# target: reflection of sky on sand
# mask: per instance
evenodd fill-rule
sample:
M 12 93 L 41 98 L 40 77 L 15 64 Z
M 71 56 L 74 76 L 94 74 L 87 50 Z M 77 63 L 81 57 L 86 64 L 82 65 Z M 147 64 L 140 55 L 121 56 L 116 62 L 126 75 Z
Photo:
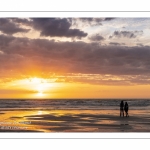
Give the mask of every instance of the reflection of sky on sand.
M 149 127 L 150 123 L 150 117 L 149 112 L 147 113 L 144 111 L 140 110 L 136 111 L 137 110 L 133 110 L 129 112 L 130 117 L 119 117 L 119 111 L 117 110 L 62 110 L 28 110 L 24 111 L 18 110 L 20 111 L 5 111 L 1 112 L 0 117 L 1 127 L 6 126 L 18 127 L 17 129 L 15 128 L 10 129 L 6 128 L 5 131 L 2 127 L 0 130 L 2 132 L 13 132 L 11 131 L 20 132 L 35 132 L 39 131 L 42 132 L 146 132 L 150 131 Z
M 39 111 L 3 111 L 3 114 L 0 114 L 0 131 L 2 132 L 8 130 L 8 132 L 10 132 L 16 130 L 19 132 L 19 131 L 23 132 L 21 131 L 26 131 L 26 130 L 30 132 L 31 131 L 37 130 L 36 129 L 36 127 L 32 125 L 32 121 L 30 121 L 24 116 L 31 115 L 37 115 L 36 118 L 42 118 L 38 115 L 43 114 L 47 113 L 45 112 L 47 111 L 41 111 L 43 112 L 39 114 Z

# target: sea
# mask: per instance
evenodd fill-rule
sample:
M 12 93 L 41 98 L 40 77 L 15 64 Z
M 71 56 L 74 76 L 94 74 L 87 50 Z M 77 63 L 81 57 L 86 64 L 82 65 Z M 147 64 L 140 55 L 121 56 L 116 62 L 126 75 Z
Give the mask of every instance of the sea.
M 150 99 L 4 99 L 0 99 L 0 110 L 16 110 L 20 109 L 23 110 L 37 109 L 44 110 L 108 110 L 116 110 L 120 109 L 120 104 L 121 100 L 125 101 L 123 102 L 128 102 L 129 108 L 129 110 L 150 110 Z

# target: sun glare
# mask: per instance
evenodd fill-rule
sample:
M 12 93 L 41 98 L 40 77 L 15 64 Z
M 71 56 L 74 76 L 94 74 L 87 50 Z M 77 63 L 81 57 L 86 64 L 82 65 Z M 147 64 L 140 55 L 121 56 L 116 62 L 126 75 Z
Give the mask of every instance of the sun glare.
M 64 85 L 62 83 L 55 81 L 58 79 L 53 77 L 46 78 L 30 77 L 28 78 L 16 79 L 6 83 L 4 87 L 6 89 L 11 89 L 12 91 L 12 95 L 17 97 L 30 98 L 46 98 L 50 97 L 50 98 L 57 94 L 62 88 L 63 90 Z
M 44 96 L 43 92 L 39 92 L 38 94 L 37 92 L 37 96 L 41 97 Z
M 37 111 L 39 112 L 36 114 L 40 115 L 44 112 L 40 111 Z
M 38 78 L 35 77 L 35 78 L 30 79 L 31 83 L 36 84 L 42 83 L 42 79 Z
M 12 81 L 11 84 L 10 84 L 12 88 L 26 90 L 31 91 L 34 96 L 39 97 L 44 97 L 48 94 L 44 94 L 47 93 L 49 91 L 51 91 L 54 87 L 56 90 L 56 85 L 55 80 L 57 79 L 48 79 L 35 77 L 33 78 L 29 78 L 18 80 Z

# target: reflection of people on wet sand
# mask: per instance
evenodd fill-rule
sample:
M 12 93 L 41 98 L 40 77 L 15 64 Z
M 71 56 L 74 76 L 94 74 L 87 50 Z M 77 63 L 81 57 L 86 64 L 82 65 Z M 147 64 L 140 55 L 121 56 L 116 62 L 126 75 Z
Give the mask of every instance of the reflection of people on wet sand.
M 129 117 L 128 111 L 129 107 L 127 102 L 125 102 L 124 111 L 125 109 L 126 117 L 128 116 Z
M 122 114 L 124 118 L 124 104 L 123 99 L 120 104 L 120 118 Z

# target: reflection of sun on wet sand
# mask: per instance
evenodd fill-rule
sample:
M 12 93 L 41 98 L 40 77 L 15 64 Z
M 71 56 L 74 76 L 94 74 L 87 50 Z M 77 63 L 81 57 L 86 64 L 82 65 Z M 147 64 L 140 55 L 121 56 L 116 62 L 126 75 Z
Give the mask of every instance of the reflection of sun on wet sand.
M 149 126 L 150 124 L 150 117 L 149 112 L 142 110 L 132 110 L 128 113 L 130 113 L 130 117 L 119 117 L 119 111 L 117 110 L 62 110 L 29 110 L 15 110 L 11 111 L 2 111 L 0 115 L 0 132 L 149 132 L 150 130 Z

